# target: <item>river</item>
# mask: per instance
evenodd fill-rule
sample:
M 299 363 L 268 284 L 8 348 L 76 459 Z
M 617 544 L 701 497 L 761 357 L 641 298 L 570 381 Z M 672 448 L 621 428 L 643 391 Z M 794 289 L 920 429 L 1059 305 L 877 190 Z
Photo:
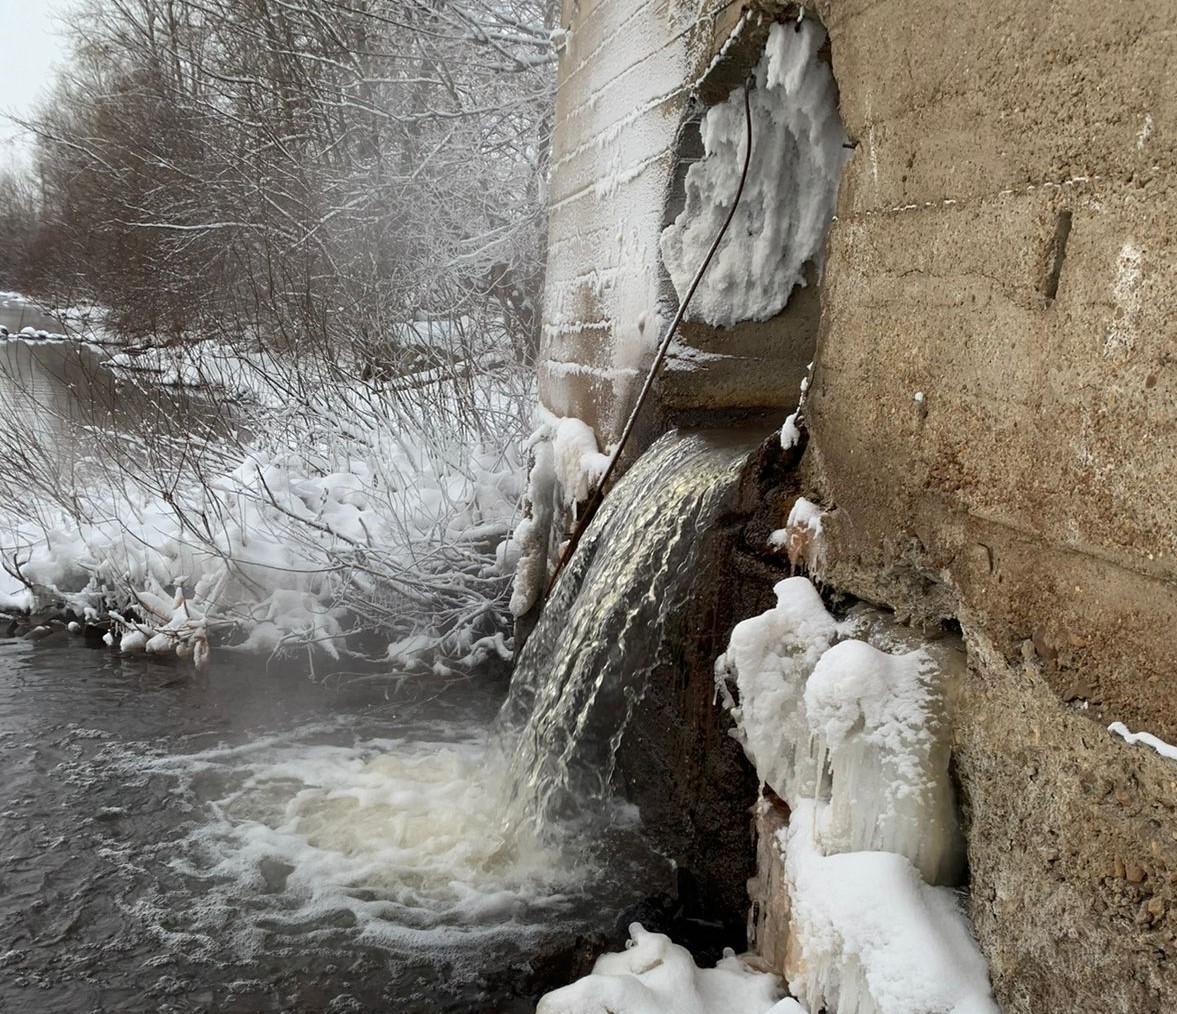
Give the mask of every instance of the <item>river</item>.
M 120 655 L 98 642 L 61 632 L 41 640 L 0 638 L 0 1010 L 33 1014 L 60 1012 L 435 1012 L 530 1012 L 537 994 L 574 974 L 573 957 L 617 941 L 625 907 L 666 879 L 668 867 L 637 846 L 627 811 L 562 830 L 504 821 L 506 765 L 492 730 L 507 685 L 502 666 L 460 678 L 410 677 L 388 670 L 347 673 L 220 649 L 205 674 L 178 660 Z M 0 401 L 4 407 L 5 453 L 26 452 L 19 439 L 70 468 L 122 427 L 142 433 L 143 412 L 175 426 L 179 438 L 203 409 L 182 392 L 143 388 L 109 377 L 99 352 L 73 342 L 41 343 L 14 338 L 0 345 Z M 213 405 L 208 419 L 225 421 Z
M 551 846 L 503 842 L 496 824 L 494 750 L 487 732 L 501 696 L 502 680 L 391 682 L 385 677 L 312 679 L 306 670 L 223 653 L 204 676 L 180 664 L 124 657 L 69 636 L 36 643 L 17 638 L 0 642 L 0 1009 L 25 1012 L 134 1011 L 526 1011 L 535 976 L 529 962 L 575 925 L 585 906 L 584 882 Z

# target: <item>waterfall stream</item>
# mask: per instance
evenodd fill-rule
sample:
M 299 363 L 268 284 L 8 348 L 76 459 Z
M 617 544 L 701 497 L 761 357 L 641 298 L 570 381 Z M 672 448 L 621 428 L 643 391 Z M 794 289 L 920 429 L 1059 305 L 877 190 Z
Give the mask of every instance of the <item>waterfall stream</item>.
M 670 648 L 661 643 L 668 619 L 681 620 L 699 565 L 700 536 L 714 526 L 750 448 L 709 434 L 669 434 L 663 437 L 639 460 L 608 495 L 546 606 L 539 624 L 520 655 L 509 694 L 500 716 L 501 725 L 516 737 L 508 780 L 510 819 L 541 822 L 570 817 L 608 799 L 616 787 L 618 750 L 636 707 L 648 690 L 650 672 Z

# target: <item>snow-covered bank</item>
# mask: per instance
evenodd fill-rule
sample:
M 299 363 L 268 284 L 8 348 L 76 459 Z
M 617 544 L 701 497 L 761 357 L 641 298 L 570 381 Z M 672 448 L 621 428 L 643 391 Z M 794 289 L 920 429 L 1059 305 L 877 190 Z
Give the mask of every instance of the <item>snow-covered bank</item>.
M 192 653 L 207 639 L 261 650 L 308 644 L 337 655 L 353 633 L 380 634 L 388 657 L 401 664 L 441 657 L 470 664 L 489 654 L 506 655 L 506 596 L 515 555 L 509 541 L 521 490 L 520 427 L 531 398 L 527 377 L 501 363 L 402 382 L 364 382 L 327 363 L 286 361 L 264 353 L 239 353 L 218 342 L 151 351 L 152 371 L 139 371 L 119 395 L 159 405 L 129 432 L 113 432 L 94 421 L 61 420 L 82 450 L 67 460 L 29 420 L 7 419 L 0 437 L 7 448 L 0 488 L 0 544 L 7 574 L 0 578 L 0 609 L 41 611 L 61 607 L 94 623 L 113 623 L 111 639 L 125 650 Z M 159 399 L 162 386 L 176 383 L 207 390 L 209 405 L 232 398 L 234 409 L 217 408 L 214 426 L 198 416 L 170 418 L 174 402 Z M 138 358 L 127 351 L 112 358 L 116 374 Z

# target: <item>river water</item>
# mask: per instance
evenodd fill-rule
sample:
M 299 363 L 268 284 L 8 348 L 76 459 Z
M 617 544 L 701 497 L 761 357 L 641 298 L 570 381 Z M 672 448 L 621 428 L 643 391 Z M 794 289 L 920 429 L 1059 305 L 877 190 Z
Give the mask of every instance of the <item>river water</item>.
M 143 433 L 153 434 L 153 452 L 164 456 L 172 445 L 180 449 L 202 443 L 214 444 L 236 436 L 243 421 L 228 407 L 193 389 L 160 387 L 148 378 L 141 384 L 117 378 L 104 368 L 105 352 L 80 340 L 60 340 L 61 324 L 22 300 L 0 298 L 0 325 L 9 329 L 10 337 L 0 343 L 0 464 L 4 453 L 14 447 L 60 469 L 73 466 L 90 455 L 115 460 L 131 446 L 141 446 Z M 26 338 L 18 333 L 27 327 L 35 334 Z
M 306 670 L 221 653 L 207 674 L 143 657 L 128 658 L 67 636 L 40 641 L 0 640 L 0 1009 L 13 1012 L 531 1011 L 536 985 L 553 972 L 538 959 L 566 951 L 630 897 L 613 869 L 608 883 L 596 874 L 591 856 L 567 842 L 502 832 L 500 760 L 488 732 L 502 695 L 502 679 L 389 681 L 388 677 L 314 679 Z
M 460 678 L 404 677 L 394 672 L 335 673 L 219 650 L 206 674 L 174 659 L 129 657 L 65 632 L 40 640 L 0 637 L 0 1010 L 33 1014 L 88 1012 L 497 1012 L 531 1011 L 537 993 L 568 980 L 577 956 L 617 941 L 627 907 L 666 880 L 668 865 L 643 851 L 625 808 L 583 816 L 573 829 L 505 821 L 507 764 L 491 731 L 507 685 L 501 668 Z M 141 433 L 145 411 L 183 432 L 200 405 L 109 378 L 96 351 L 77 344 L 9 340 L 0 345 L 1 479 L 5 453 L 59 454 L 61 467 L 77 467 L 76 447 L 97 444 L 124 428 Z M 8 305 L 2 324 L 53 328 Z

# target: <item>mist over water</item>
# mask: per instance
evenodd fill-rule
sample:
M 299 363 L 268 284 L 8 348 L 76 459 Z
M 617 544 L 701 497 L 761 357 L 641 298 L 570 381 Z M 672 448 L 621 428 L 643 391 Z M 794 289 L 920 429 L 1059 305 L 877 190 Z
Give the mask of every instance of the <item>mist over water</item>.
M 316 683 L 307 672 L 225 652 L 206 676 L 144 658 L 128 659 L 68 639 L 61 642 L 0 641 L 0 832 L 6 844 L 0 864 L 0 1008 L 15 1011 L 530 1011 L 544 955 L 567 947 L 633 898 L 633 884 L 625 885 L 572 836 L 502 827 L 504 759 L 488 733 L 504 689 L 501 678 L 401 681 L 348 678 Z

